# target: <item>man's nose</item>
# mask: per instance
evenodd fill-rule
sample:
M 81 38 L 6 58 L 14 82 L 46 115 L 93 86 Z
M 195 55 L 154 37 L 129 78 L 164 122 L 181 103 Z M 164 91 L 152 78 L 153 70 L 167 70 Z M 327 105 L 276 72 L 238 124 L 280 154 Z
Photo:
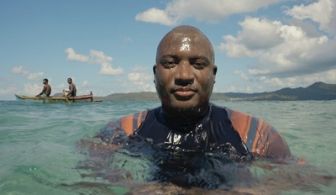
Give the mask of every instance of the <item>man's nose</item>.
M 193 68 L 188 61 L 182 61 L 178 64 L 175 76 L 175 83 L 176 85 L 180 85 L 184 86 L 193 84 L 194 80 Z

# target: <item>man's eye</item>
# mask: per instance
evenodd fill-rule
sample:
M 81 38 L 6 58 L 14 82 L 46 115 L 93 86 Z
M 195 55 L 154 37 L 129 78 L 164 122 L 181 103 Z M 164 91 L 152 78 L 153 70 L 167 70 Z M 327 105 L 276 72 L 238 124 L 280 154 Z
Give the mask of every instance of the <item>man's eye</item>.
M 172 68 L 176 66 L 176 62 L 173 60 L 163 60 L 160 62 L 164 67 L 168 68 Z
M 191 64 L 197 69 L 201 69 L 205 68 L 208 64 L 208 63 L 202 60 L 193 60 Z

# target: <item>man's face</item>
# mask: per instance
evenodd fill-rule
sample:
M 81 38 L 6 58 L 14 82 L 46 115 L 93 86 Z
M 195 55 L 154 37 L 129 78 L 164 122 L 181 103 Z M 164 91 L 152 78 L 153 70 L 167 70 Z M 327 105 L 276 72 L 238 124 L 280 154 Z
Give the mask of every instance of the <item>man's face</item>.
M 71 84 L 73 82 L 71 81 L 73 80 L 69 79 L 67 80 L 68 84 Z
M 45 80 L 43 80 L 43 84 L 47 84 L 47 81 Z
M 208 41 L 203 37 L 197 34 L 189 33 L 169 35 L 162 41 L 158 49 L 157 54 L 156 65 L 154 66 L 155 82 L 157 91 L 162 103 L 163 107 L 179 111 L 182 110 L 198 109 L 208 105 L 214 82 L 216 70 L 216 66 L 214 64 L 212 49 Z

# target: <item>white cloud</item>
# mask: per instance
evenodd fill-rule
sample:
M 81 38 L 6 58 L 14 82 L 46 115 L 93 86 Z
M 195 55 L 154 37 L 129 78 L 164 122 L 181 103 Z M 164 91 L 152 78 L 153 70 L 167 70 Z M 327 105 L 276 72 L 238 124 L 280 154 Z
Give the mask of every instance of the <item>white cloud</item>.
M 319 0 L 319 1 L 306 5 L 300 4 L 302 5 L 294 6 L 293 8 L 286 11 L 287 14 L 297 19 L 303 20 L 305 19 L 309 19 L 313 21 L 318 23 L 320 25 L 320 29 L 327 32 L 331 32 L 335 33 L 336 31 L 336 20 L 335 22 L 336 14 L 335 1 L 331 0 Z
M 243 29 L 238 33 L 237 38 L 231 35 L 227 35 L 223 37 L 224 41 L 220 44 L 219 48 L 224 51 L 226 51 L 229 56 L 233 57 L 250 56 L 250 57 L 255 55 L 255 51 L 264 49 L 268 49 L 273 47 L 279 44 L 282 40 L 280 33 L 281 23 L 278 21 L 270 21 L 266 19 L 254 18 L 247 18 L 239 24 Z
M 136 72 L 132 72 L 128 74 L 128 79 L 133 82 L 136 82 L 141 81 L 142 75 L 141 77 L 141 73 Z
M 253 75 L 271 75 L 283 77 L 287 77 L 298 74 L 308 74 L 320 72 L 336 68 L 336 56 L 331 52 L 336 50 L 336 39 L 329 39 L 326 35 L 310 36 L 301 28 L 297 26 L 283 24 L 279 21 L 271 21 L 266 19 L 254 18 L 247 18 L 242 22 L 240 23 L 242 30 L 236 35 L 238 36 L 227 35 L 223 37 L 224 41 L 219 46 L 220 50 L 225 52 L 232 57 L 248 57 L 257 58 L 258 64 L 251 67 L 249 73 Z
M 16 66 L 12 68 L 12 72 L 16 74 L 24 75 L 28 74 L 28 71 L 24 70 L 23 67 L 24 66 Z
M 38 72 L 36 73 L 30 73 L 27 78 L 29 79 L 27 80 L 37 80 L 42 78 L 44 74 L 43 72 Z
M 244 42 L 247 48 L 252 50 L 255 49 L 259 49 L 270 48 L 274 46 L 275 46 L 281 42 L 281 40 L 279 28 L 281 27 L 281 23 L 278 21 L 269 21 L 265 19 L 255 18 L 248 18 L 241 22 L 240 24 L 243 28 L 239 36 L 240 41 Z M 250 35 L 253 34 L 253 36 Z
M 88 62 L 89 58 L 88 56 L 82 55 L 75 52 L 73 48 L 67 48 L 65 51 L 67 55 L 67 59 L 73 61 Z
M 247 77 L 249 76 L 245 74 L 247 73 L 243 73 L 245 72 L 239 70 L 235 70 L 234 73 L 234 74 L 238 75 L 241 79 L 246 80 L 250 79 Z
M 71 61 L 77 61 L 86 63 L 91 64 L 99 64 L 101 67 L 99 73 L 105 75 L 111 75 L 113 76 L 122 74 L 123 72 L 122 68 L 118 67 L 119 68 L 114 68 L 112 65 L 112 57 L 111 57 L 107 55 L 102 51 L 94 50 L 90 50 L 90 51 L 89 55 L 85 55 L 77 53 L 73 48 L 67 48 L 65 51 L 67 55 L 67 59 Z
M 128 74 L 128 80 L 134 85 L 138 87 L 137 91 L 154 91 L 153 76 L 153 75 L 148 73 L 141 69 L 137 68 L 136 67 L 133 71 Z
M 119 75 L 123 73 L 123 71 L 120 67 L 118 68 L 114 68 L 110 65 L 112 64 L 106 63 L 102 63 L 101 65 L 100 74 L 107 75 Z
M 227 35 L 223 37 L 224 41 L 225 42 L 221 42 L 219 46 L 219 49 L 225 52 L 226 52 L 227 55 L 231 57 L 238 57 L 247 56 L 251 57 L 253 56 L 253 52 L 250 51 L 245 45 L 241 44 L 239 44 L 239 39 L 231 35 Z
M 90 63 L 95 64 L 103 64 L 110 63 L 112 61 L 112 57 L 105 55 L 105 53 L 101 51 L 95 50 L 90 50 L 89 61 Z
M 157 23 L 169 26 L 174 24 L 175 22 L 173 18 L 169 16 L 168 15 L 166 11 L 155 8 L 151 8 L 149 9 L 136 15 L 135 19 L 138 21 L 140 21 L 152 23 Z
M 260 84 L 258 85 L 253 85 L 255 84 L 250 82 L 248 83 L 238 83 L 234 82 L 236 83 L 223 84 L 222 87 L 221 85 L 222 89 L 219 89 L 215 88 L 214 91 L 227 92 L 233 92 L 246 93 L 259 92 L 262 87 L 261 88 Z
M 255 1 L 247 0 L 213 0 L 210 2 L 207 0 L 172 0 L 167 4 L 166 8 L 162 9 L 155 8 L 151 8 L 143 12 L 136 15 L 135 19 L 138 21 L 157 23 L 165 25 L 173 25 L 184 19 L 189 18 L 194 18 L 201 21 L 208 21 L 210 22 L 217 21 L 226 17 L 234 14 L 251 12 L 259 9 L 276 3 L 281 0 L 253 0 Z
M 40 91 L 41 93 L 42 88 L 40 84 L 32 83 L 27 83 L 25 84 L 24 85 L 24 94 L 31 95 L 35 95 L 39 93 Z
M 43 72 L 35 72 L 37 73 L 31 72 L 29 71 L 24 69 L 23 66 L 14 66 L 12 69 L 12 73 L 23 76 L 24 77 L 29 80 L 39 80 L 43 78 L 44 74 Z

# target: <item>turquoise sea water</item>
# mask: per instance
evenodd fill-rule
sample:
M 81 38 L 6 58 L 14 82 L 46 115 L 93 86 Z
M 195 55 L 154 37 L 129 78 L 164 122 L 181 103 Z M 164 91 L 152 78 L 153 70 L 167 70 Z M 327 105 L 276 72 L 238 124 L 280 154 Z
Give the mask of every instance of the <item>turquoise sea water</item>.
M 280 102 L 276 101 L 254 102 L 236 102 L 216 101 L 215 104 L 246 112 L 255 116 L 263 118 L 275 127 L 287 141 L 293 154 L 306 160 L 306 165 L 288 165 L 263 162 L 257 162 L 252 165 L 251 169 L 258 181 L 241 187 L 237 180 L 235 190 L 227 189 L 223 191 L 199 189 L 195 188 L 187 189 L 182 189 L 173 185 L 166 185 L 151 183 L 144 183 L 135 185 L 131 182 L 114 182 L 104 179 L 97 174 L 85 178 L 83 172 L 90 173 L 90 171 L 78 168 L 81 161 L 85 161 L 88 157 L 85 153 L 80 152 L 78 142 L 83 139 L 89 140 L 96 133 L 109 121 L 131 113 L 158 106 L 159 102 L 154 101 L 122 102 L 108 101 L 97 103 L 67 104 L 46 104 L 35 102 L 13 101 L 0 101 L 0 194 L 121 194 L 125 193 L 146 194 L 187 193 L 191 194 L 200 193 L 216 194 L 225 192 L 259 194 L 336 194 L 336 181 L 331 178 L 336 176 L 336 140 L 335 136 L 336 130 L 336 101 L 296 101 Z

